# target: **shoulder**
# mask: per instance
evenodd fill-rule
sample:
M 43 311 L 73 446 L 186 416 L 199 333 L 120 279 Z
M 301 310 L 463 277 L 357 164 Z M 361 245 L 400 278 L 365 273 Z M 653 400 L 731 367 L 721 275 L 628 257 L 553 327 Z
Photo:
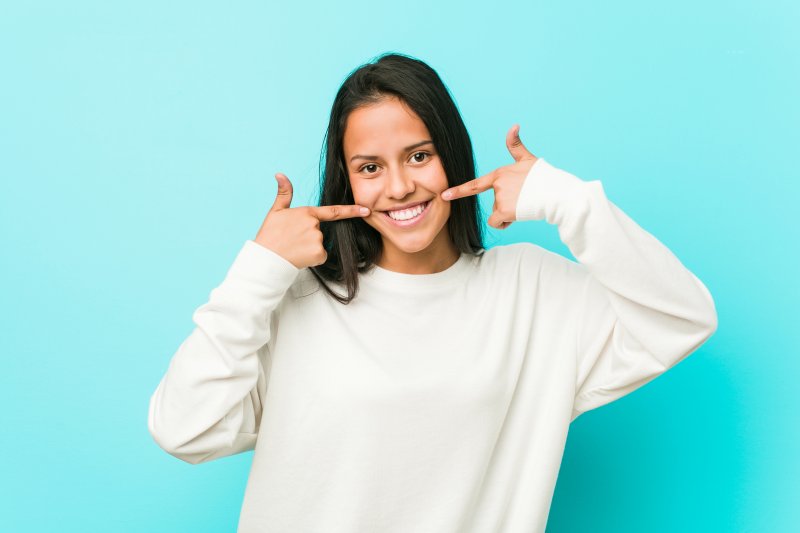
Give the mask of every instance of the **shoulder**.
M 519 242 L 514 244 L 499 245 L 486 250 L 482 256 L 481 266 L 496 275 L 511 275 L 515 273 L 526 275 L 536 273 L 538 279 L 546 285 L 557 290 L 577 286 L 585 282 L 588 272 L 585 266 L 557 253 L 530 242 Z
M 544 255 L 551 252 L 535 244 L 528 242 L 520 242 L 495 246 L 487 249 L 480 255 L 481 259 L 481 266 L 485 267 L 489 266 L 497 270 L 514 269 L 520 267 L 528 268 L 539 265 L 544 259 Z
M 304 268 L 298 273 L 297 277 L 287 291 L 287 295 L 292 299 L 298 299 L 313 294 L 322 288 L 319 281 L 309 268 Z

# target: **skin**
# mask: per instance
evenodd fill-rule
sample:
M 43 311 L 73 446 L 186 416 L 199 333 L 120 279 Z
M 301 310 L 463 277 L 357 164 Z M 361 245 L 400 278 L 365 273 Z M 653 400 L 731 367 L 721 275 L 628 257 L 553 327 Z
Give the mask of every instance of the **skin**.
M 396 97 L 388 97 L 381 102 L 354 110 L 348 117 L 343 143 L 346 164 L 356 204 L 370 208 L 370 215 L 363 219 L 382 235 L 383 253 L 377 263 L 380 267 L 397 272 L 413 274 L 435 273 L 446 269 L 456 262 L 460 254 L 451 239 L 446 224 L 450 214 L 449 202 L 493 188 L 495 197 L 492 214 L 486 223 L 493 227 L 505 230 L 515 219 L 516 205 L 523 182 L 537 157 L 527 150 L 519 137 L 519 127 L 516 123 L 507 133 L 506 145 L 515 162 L 453 188 L 448 188 L 446 174 L 433 144 L 427 144 L 407 150 L 409 146 L 431 139 L 425 124 L 406 104 Z M 387 221 L 383 212 L 399 205 L 429 199 L 433 201 L 425 218 L 412 228 L 400 228 Z M 375 156 L 371 158 L 357 157 L 363 155 Z
M 458 186 L 449 189 L 446 175 L 434 145 L 430 142 L 430 135 L 423 121 L 397 97 L 388 97 L 380 102 L 354 110 L 347 119 L 343 144 L 349 178 L 356 204 L 352 205 L 290 207 L 294 190 L 289 178 L 280 172 L 275 175 L 278 185 L 277 196 L 255 238 L 256 242 L 274 251 L 298 268 L 322 264 L 327 257 L 318 223 L 360 216 L 380 233 L 383 241 L 383 252 L 377 263 L 383 269 L 410 274 L 426 274 L 440 272 L 452 266 L 460 256 L 447 230 L 451 201 L 492 189 L 495 197 L 492 214 L 486 223 L 493 227 L 504 230 L 514 221 L 517 201 L 524 181 L 537 158 L 523 144 L 519 137 L 519 126 L 515 125 L 507 132 L 506 145 L 515 162 Z M 388 220 L 383 212 L 402 205 L 419 201 L 432 202 L 424 219 L 412 227 L 398 227 Z
M 391 271 L 412 274 L 436 273 L 446 269 L 455 263 L 460 255 L 449 234 L 446 224 L 450 214 L 450 204 L 439 194 L 448 188 L 447 178 L 434 144 L 426 144 L 406 151 L 407 147 L 432 138 L 423 121 L 404 103 L 395 97 L 389 97 L 379 103 L 358 108 L 348 116 L 343 143 L 344 155 L 355 203 L 370 208 L 370 215 L 363 219 L 381 234 L 384 249 L 376 265 Z M 393 225 L 383 212 L 400 205 L 426 200 L 432 202 L 424 219 L 413 227 L 404 228 Z M 373 160 L 357 156 L 361 155 L 375 156 Z
M 324 264 L 328 255 L 323 245 L 324 238 L 320 228 L 320 221 L 332 221 L 368 215 L 370 210 L 362 206 L 352 205 L 305 206 L 291 208 L 293 187 L 288 177 L 279 172 L 275 176 L 278 185 L 276 197 L 257 234 L 253 241 L 278 254 L 299 269 Z
M 538 158 L 525 147 L 519 136 L 519 125 L 515 124 L 506 134 L 506 146 L 515 161 L 513 164 L 500 167 L 487 174 L 446 190 L 441 195 L 444 200 L 451 201 L 468 196 L 478 194 L 492 188 L 494 193 L 493 211 L 486 223 L 498 229 L 505 229 L 516 220 L 516 205 L 525 179 Z

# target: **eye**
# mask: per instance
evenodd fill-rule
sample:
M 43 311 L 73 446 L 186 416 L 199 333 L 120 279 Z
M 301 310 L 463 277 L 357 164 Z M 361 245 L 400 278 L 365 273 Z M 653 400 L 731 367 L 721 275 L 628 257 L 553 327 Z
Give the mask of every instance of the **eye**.
M 419 156 L 425 156 L 429 159 L 431 154 L 427 152 L 421 151 L 412 155 L 412 159 L 413 159 L 418 163 L 424 162 L 426 160 L 425 157 L 421 159 L 416 158 Z M 370 167 L 377 167 L 377 164 L 366 164 L 358 169 L 359 172 L 369 174 L 374 174 L 378 170 L 372 171 L 364 171 Z

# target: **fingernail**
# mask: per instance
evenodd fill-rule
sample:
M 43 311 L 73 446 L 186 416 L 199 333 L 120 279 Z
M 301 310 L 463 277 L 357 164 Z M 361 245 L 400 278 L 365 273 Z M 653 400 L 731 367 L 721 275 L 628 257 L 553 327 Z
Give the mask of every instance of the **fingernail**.
M 448 191 L 450 190 L 443 192 L 443 198 L 446 199 L 450 199 L 452 196 L 452 191 Z
M 369 213 L 369 209 L 365 207 L 361 207 L 360 209 L 360 213 L 363 215 L 368 215 Z

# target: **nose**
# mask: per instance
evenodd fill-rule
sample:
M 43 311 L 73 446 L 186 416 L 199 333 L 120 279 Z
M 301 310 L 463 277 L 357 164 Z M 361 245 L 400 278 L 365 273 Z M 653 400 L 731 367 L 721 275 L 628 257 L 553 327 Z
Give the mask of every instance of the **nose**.
M 406 174 L 402 168 L 398 170 L 392 170 L 388 172 L 388 176 L 386 184 L 386 193 L 387 197 L 400 200 L 407 197 L 407 196 L 415 191 L 415 184 L 412 178 Z

